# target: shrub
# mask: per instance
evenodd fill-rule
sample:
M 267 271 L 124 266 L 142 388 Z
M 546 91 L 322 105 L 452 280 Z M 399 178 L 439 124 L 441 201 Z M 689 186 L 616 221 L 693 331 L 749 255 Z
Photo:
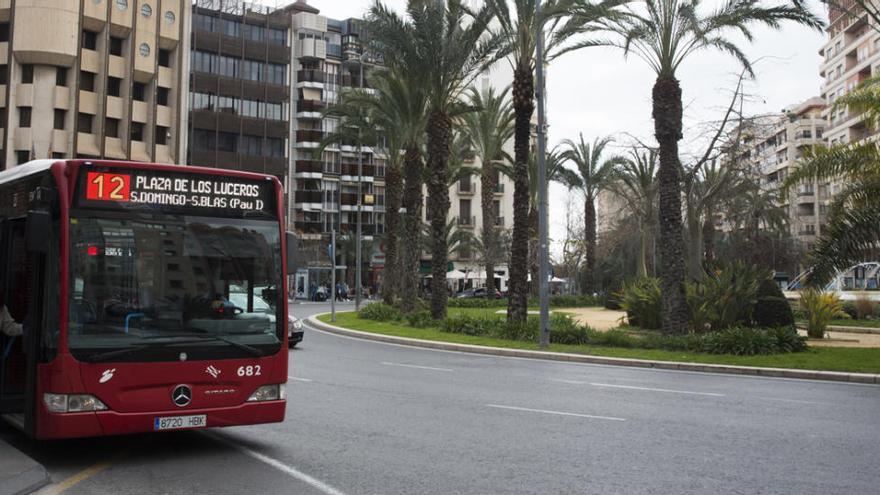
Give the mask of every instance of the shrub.
M 739 327 L 708 334 L 702 336 L 702 351 L 713 354 L 754 355 L 762 355 L 791 352 L 799 352 L 807 349 L 806 344 L 793 328 L 761 329 Z
M 555 314 L 551 316 L 551 331 L 550 338 L 552 343 L 575 345 L 581 345 L 589 343 L 592 335 L 597 333 L 587 326 L 580 325 L 567 315 L 561 315 Z
M 416 328 L 425 328 L 429 327 L 434 326 L 435 322 L 432 318 L 430 311 L 418 311 L 413 313 L 407 314 L 405 317 L 407 325 Z
M 622 309 L 626 311 L 628 320 L 631 325 L 637 326 L 648 329 L 657 329 L 661 328 L 662 302 L 659 278 L 642 278 L 625 285 L 619 294 L 620 305 Z
M 855 314 L 856 312 L 855 318 L 862 320 L 868 319 L 868 318 L 873 316 L 874 312 L 874 303 L 866 296 L 862 295 L 857 298 L 854 302 Z
M 619 291 L 610 291 L 605 295 L 604 306 L 605 308 L 611 310 L 620 310 L 621 307 L 618 295 Z
M 560 295 L 550 297 L 550 307 L 586 307 L 601 306 L 603 305 L 603 301 L 600 297 L 584 295 L 580 296 L 572 295 Z M 531 302 L 533 302 L 536 307 L 539 303 L 538 299 Z
M 785 298 L 778 284 L 771 279 L 767 278 L 762 281 L 759 286 L 756 294 L 757 298 L 753 313 L 753 320 L 757 326 L 766 328 L 789 327 L 794 325 L 794 316 L 790 304 Z
M 801 291 L 800 306 L 807 320 L 807 332 L 809 337 L 814 338 L 824 338 L 825 330 L 832 319 L 837 318 L 845 318 L 849 316 L 843 311 L 841 303 L 837 295 L 820 291 L 815 289 L 808 289 Z
M 498 299 L 480 298 L 450 298 L 448 301 L 448 307 L 467 308 L 484 308 L 507 307 L 509 301 L 505 298 Z
M 768 329 L 767 331 L 773 334 L 776 340 L 776 351 L 781 353 L 788 352 L 801 352 L 806 350 L 807 348 L 806 338 L 800 336 L 797 331 L 793 326 L 787 326 Z
M 850 301 L 841 301 L 841 307 L 842 311 L 847 314 L 849 318 L 858 319 L 858 315 L 856 307 L 854 303 Z
M 730 264 L 720 263 L 706 269 L 703 279 L 696 283 L 688 283 L 687 288 L 687 297 L 690 310 L 692 327 L 697 331 L 720 330 L 739 325 L 750 325 L 758 288 L 761 281 L 769 278 L 769 272 L 738 261 Z
M 383 322 L 392 321 L 399 321 L 401 318 L 401 314 L 395 307 L 379 302 L 368 304 L 359 310 L 358 315 L 359 318 Z

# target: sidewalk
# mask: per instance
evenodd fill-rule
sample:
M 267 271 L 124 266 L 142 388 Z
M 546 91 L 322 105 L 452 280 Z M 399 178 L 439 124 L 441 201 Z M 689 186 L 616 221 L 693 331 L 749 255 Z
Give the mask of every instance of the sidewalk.
M 0 495 L 10 495 L 29 494 L 50 483 L 51 480 L 46 470 L 38 463 L 0 438 Z

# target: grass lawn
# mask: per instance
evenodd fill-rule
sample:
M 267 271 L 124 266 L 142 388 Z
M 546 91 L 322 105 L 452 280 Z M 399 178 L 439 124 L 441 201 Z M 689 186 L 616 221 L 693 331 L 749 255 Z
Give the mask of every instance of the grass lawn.
M 834 326 L 844 326 L 855 327 L 872 328 L 876 328 L 880 329 L 880 320 L 867 320 L 845 319 L 836 319 L 831 321 L 829 325 Z
M 601 356 L 655 360 L 748 366 L 873 373 L 880 373 L 880 349 L 811 347 L 807 352 L 759 356 L 714 355 L 710 354 L 597 346 L 583 346 L 551 344 L 549 351 Z M 534 343 L 446 333 L 433 328 L 420 329 L 398 324 L 359 319 L 354 311 L 337 313 L 336 326 L 373 333 L 426 340 L 531 350 L 540 350 L 538 344 Z M 478 309 L 450 308 L 448 313 L 476 316 L 494 315 L 498 308 Z M 331 323 L 329 314 L 318 318 L 325 323 Z

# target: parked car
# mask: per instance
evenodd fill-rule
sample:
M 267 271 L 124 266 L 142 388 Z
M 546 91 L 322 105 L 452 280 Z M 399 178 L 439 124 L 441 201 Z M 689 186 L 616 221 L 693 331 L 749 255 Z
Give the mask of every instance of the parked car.
M 289 344 L 290 349 L 294 347 L 303 340 L 304 332 L 302 321 L 293 315 L 288 313 L 288 323 L 287 328 Z M 253 307 L 254 313 L 264 314 L 273 322 L 275 318 L 275 311 L 267 301 L 258 295 L 253 295 Z M 247 308 L 247 294 L 243 292 L 230 292 L 229 301 L 233 307 L 242 309 Z
M 460 292 L 454 297 L 459 298 L 487 298 L 487 291 L 485 287 L 481 287 L 474 289 L 468 289 Z M 490 298 L 496 299 L 502 297 L 502 294 L 496 289 L 494 293 Z

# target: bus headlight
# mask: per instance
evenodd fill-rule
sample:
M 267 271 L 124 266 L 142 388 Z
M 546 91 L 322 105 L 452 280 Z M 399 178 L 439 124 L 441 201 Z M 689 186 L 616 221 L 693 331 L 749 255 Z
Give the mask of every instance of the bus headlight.
M 265 385 L 258 388 L 247 400 L 249 402 L 253 402 L 277 400 L 284 400 L 286 397 L 286 393 L 285 384 L 280 384 L 278 385 Z
M 106 405 L 94 396 L 86 394 L 61 394 L 45 393 L 43 399 L 48 411 L 52 413 L 58 413 L 89 412 L 94 411 L 107 410 Z

